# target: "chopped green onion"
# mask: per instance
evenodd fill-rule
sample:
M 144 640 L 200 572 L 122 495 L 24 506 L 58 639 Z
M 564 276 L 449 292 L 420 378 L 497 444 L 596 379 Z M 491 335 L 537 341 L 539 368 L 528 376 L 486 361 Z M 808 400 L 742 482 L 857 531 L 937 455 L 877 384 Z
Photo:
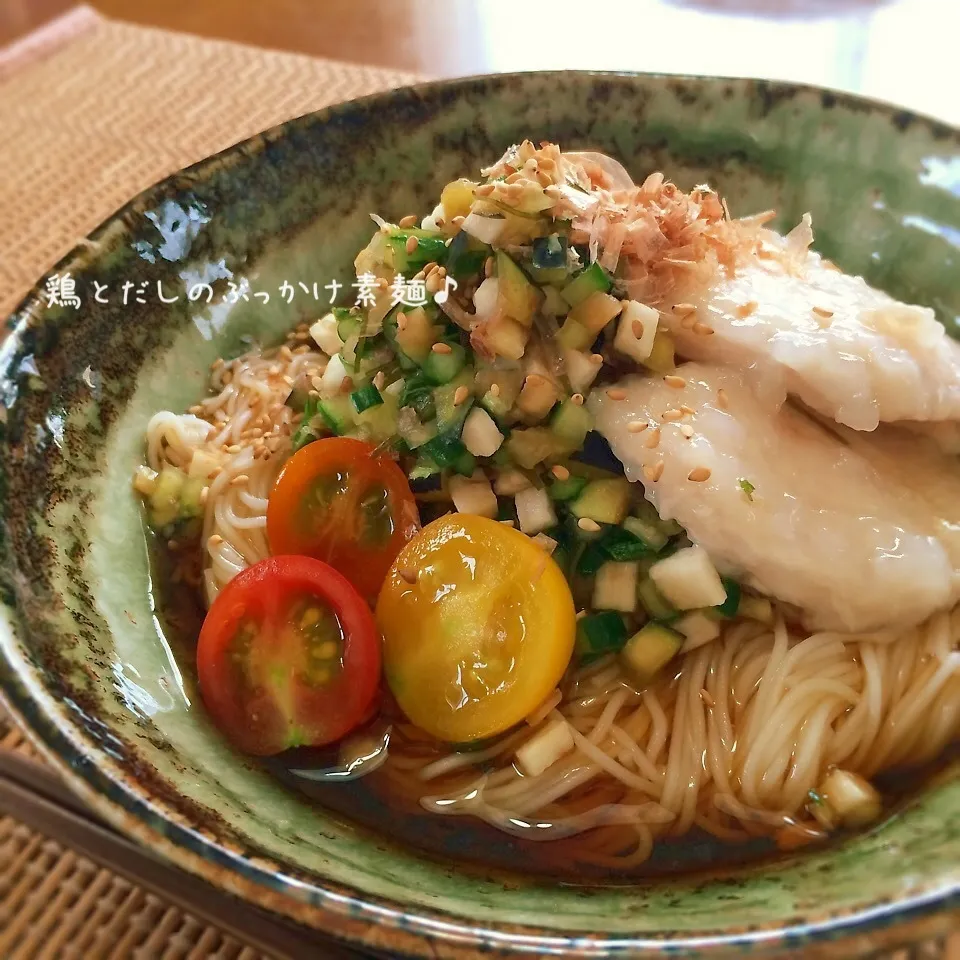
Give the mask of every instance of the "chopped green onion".
M 375 407 L 383 403 L 383 399 L 377 387 L 371 383 L 364 386 L 354 391 L 350 394 L 350 398 L 357 413 L 361 413 L 368 409 Z
M 550 497 L 556 501 L 567 501 L 575 499 L 582 491 L 588 482 L 586 478 L 573 475 L 561 480 L 553 480 L 550 485 L 548 490 Z
M 714 608 L 720 615 L 727 618 L 731 618 L 735 616 L 739 608 L 741 599 L 741 587 L 736 581 L 723 577 L 722 582 L 726 592 L 726 598 L 724 602 Z
M 600 540 L 594 540 L 587 544 L 577 560 L 576 569 L 579 575 L 587 577 L 595 575 L 604 564 L 609 561 L 609 557 Z
M 749 501 L 753 503 L 753 494 L 755 490 L 755 486 L 751 482 L 744 478 L 739 478 L 738 482 L 741 489 L 744 493 Z
M 601 611 L 583 617 L 577 622 L 576 641 L 576 651 L 581 661 L 589 661 L 609 653 L 617 652 L 622 649 L 628 638 L 628 632 L 621 615 L 615 611 Z
M 441 468 L 452 467 L 469 455 L 466 449 L 458 437 L 448 434 L 437 436 L 423 444 L 421 450 L 424 455 L 428 457 Z
M 650 556 L 655 553 L 645 542 L 622 527 L 611 527 L 604 534 L 599 543 L 602 548 L 613 561 L 633 561 Z

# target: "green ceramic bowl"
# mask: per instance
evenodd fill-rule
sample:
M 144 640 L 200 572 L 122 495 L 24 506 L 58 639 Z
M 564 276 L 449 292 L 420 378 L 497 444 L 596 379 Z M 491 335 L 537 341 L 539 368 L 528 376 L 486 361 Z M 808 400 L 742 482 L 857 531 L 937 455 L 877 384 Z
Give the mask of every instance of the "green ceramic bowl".
M 821 955 L 850 957 L 867 946 L 941 932 L 960 898 L 960 780 L 944 771 L 886 824 L 831 847 L 763 865 L 636 885 L 591 889 L 487 875 L 421 857 L 306 803 L 227 748 L 197 705 L 192 684 L 173 656 L 179 639 L 161 628 L 151 601 L 145 542 L 130 481 L 149 416 L 159 408 L 183 409 L 201 395 L 210 361 L 240 349 L 248 336 L 270 341 L 319 310 L 310 286 L 336 278 L 349 283 L 352 256 L 370 233 L 370 210 L 391 218 L 429 208 L 448 179 L 472 173 L 523 137 L 606 151 L 621 158 L 637 178 L 660 168 L 686 187 L 708 179 L 726 195 L 735 214 L 776 207 L 783 227 L 812 211 L 820 251 L 899 297 L 932 305 L 951 326 L 960 312 L 960 132 L 883 105 L 810 88 L 754 81 L 563 73 L 483 77 L 397 90 L 291 121 L 174 176 L 130 202 L 54 269 L 75 279 L 81 306 L 50 306 L 45 278 L 12 317 L 0 357 L 3 444 L 0 454 L 0 644 L 4 694 L 71 785 L 108 820 L 210 882 L 332 935 L 378 949 L 441 957 L 526 954 L 595 957 L 637 955 L 738 956 L 804 947 Z M 205 283 L 245 280 L 271 298 L 206 303 Z M 285 279 L 295 290 L 291 304 L 278 291 Z

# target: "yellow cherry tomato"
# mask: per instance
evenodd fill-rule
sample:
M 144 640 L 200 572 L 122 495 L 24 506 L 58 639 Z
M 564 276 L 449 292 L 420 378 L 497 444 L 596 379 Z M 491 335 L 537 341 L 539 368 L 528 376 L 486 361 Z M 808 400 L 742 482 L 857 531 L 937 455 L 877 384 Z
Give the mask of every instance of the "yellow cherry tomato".
M 525 535 L 501 523 L 471 514 L 448 515 L 426 526 L 398 555 L 380 593 L 375 614 L 384 639 L 384 669 L 388 684 L 401 709 L 414 724 L 440 740 L 459 743 L 482 739 L 506 731 L 532 713 L 558 684 L 571 658 L 575 636 L 575 607 L 566 579 L 556 563 Z

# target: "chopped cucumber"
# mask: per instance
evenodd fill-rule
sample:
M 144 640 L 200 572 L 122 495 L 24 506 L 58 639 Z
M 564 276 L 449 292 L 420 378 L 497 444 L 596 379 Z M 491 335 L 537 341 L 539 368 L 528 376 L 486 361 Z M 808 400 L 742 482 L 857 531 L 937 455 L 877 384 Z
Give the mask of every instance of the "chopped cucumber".
M 557 518 L 548 494 L 545 489 L 532 486 L 518 492 L 514 498 L 516 511 L 521 531 L 530 537 L 555 525 Z
M 579 405 L 568 399 L 563 401 L 553 414 L 550 426 L 557 439 L 562 446 L 572 452 L 581 449 L 593 425 L 593 417 L 583 404 Z
M 459 476 L 452 476 L 449 481 L 449 491 L 451 499 L 457 512 L 485 517 L 493 519 L 497 516 L 498 508 L 498 501 L 487 477 L 483 472 L 478 470 L 471 477 Z
M 651 552 L 658 552 L 667 544 L 669 537 L 656 525 L 644 519 L 628 515 L 623 521 L 623 526 L 625 530 L 644 543 Z
M 771 601 L 765 597 L 758 597 L 747 595 L 742 595 L 740 601 L 738 612 L 743 617 L 767 624 L 772 624 L 774 620 L 774 614 Z
M 600 535 L 596 534 L 594 539 L 587 543 L 577 558 L 576 571 L 581 577 L 592 577 L 610 560 L 602 545 Z
M 495 422 L 486 410 L 476 407 L 469 412 L 463 424 L 461 438 L 466 448 L 475 456 L 484 457 L 492 456 L 500 447 L 504 439 Z
M 620 651 L 623 647 L 628 635 L 622 616 L 614 611 L 602 611 L 581 617 L 577 624 L 575 649 L 581 661 L 589 662 L 606 654 Z
M 394 335 L 396 344 L 405 356 L 417 364 L 422 364 L 432 353 L 431 348 L 438 338 L 438 331 L 422 306 L 397 314 L 397 326 Z
M 463 346 L 458 343 L 450 345 L 450 352 L 438 352 L 431 349 L 422 362 L 422 371 L 427 380 L 435 384 L 445 384 L 450 382 L 464 369 L 466 362 L 466 352 Z
M 675 352 L 673 338 L 662 330 L 658 330 L 654 340 L 651 352 L 644 363 L 647 368 L 655 372 L 664 373 L 670 373 L 675 367 Z
M 529 281 L 519 266 L 504 251 L 500 250 L 496 252 L 496 266 L 499 283 L 499 302 L 505 315 L 528 329 L 532 324 L 534 314 L 539 306 L 541 295 L 537 287 Z
M 448 250 L 445 243 L 446 238 L 442 233 L 414 228 L 392 230 L 389 236 L 389 243 L 392 250 L 395 269 L 406 276 L 415 274 L 430 262 L 445 263 Z M 411 251 L 408 247 L 411 237 L 415 237 L 417 242 Z
M 530 427 L 532 428 L 514 430 L 506 442 L 505 447 L 515 463 L 525 469 L 531 469 L 547 459 L 560 453 L 556 438 L 552 431 L 543 427 Z
M 708 616 L 703 611 L 693 611 L 678 619 L 672 626 L 686 638 L 684 643 L 681 652 L 686 653 L 714 640 L 720 635 L 721 629 L 716 620 Z
M 617 525 L 621 523 L 626 515 L 630 500 L 630 482 L 623 478 L 611 478 L 590 481 L 580 495 L 571 505 L 571 511 L 576 517 L 593 519 L 597 522 Z
M 648 683 L 680 650 L 684 641 L 683 635 L 660 623 L 651 622 L 647 624 L 628 640 L 621 653 L 622 660 L 630 672 L 642 683 Z
M 397 419 L 397 433 L 411 450 L 420 448 L 437 436 L 436 421 L 422 422 L 412 409 L 402 408 Z
M 473 404 L 473 374 L 471 370 L 464 370 L 449 382 L 435 388 L 433 392 L 434 405 L 436 413 L 438 432 L 444 434 L 451 432 L 459 432 Z M 456 400 L 457 394 L 461 388 L 465 388 L 469 391 L 467 397 L 458 404 Z
M 586 351 L 596 339 L 596 335 L 588 330 L 580 323 L 568 316 L 556 336 L 557 342 L 565 352 L 572 351 Z
M 347 312 L 339 316 L 338 320 L 337 331 L 339 337 L 345 344 L 353 338 L 359 337 L 363 327 L 363 319 L 360 315 Z
M 448 248 L 446 266 L 447 274 L 462 282 L 467 279 L 475 277 L 482 272 L 487 257 L 492 254 L 491 248 L 486 244 L 482 243 L 461 230 L 453 238 Z
M 741 586 L 735 581 L 728 578 L 723 578 L 722 583 L 726 592 L 726 600 L 716 607 L 716 611 L 722 616 L 726 618 L 732 618 L 737 614 L 741 601 Z
M 541 307 L 542 312 L 547 316 L 559 318 L 565 316 L 569 310 L 569 306 L 560 293 L 555 287 L 547 286 L 542 288 L 544 296 L 544 301 Z
M 650 556 L 651 551 L 647 544 L 622 527 L 611 526 L 604 534 L 601 540 L 603 548 L 611 559 L 617 561 L 635 561 Z
M 679 615 L 677 611 L 660 592 L 653 581 L 648 577 L 640 582 L 637 590 L 639 599 L 647 613 L 653 620 L 664 621 L 671 621 L 676 619 Z
M 692 546 L 680 550 L 650 567 L 650 577 L 667 600 L 680 610 L 720 606 L 726 599 L 726 591 L 715 567 L 704 549 L 699 546 Z
M 398 402 L 399 407 L 411 407 L 423 423 L 435 418 L 436 410 L 432 386 L 423 378 L 422 374 L 418 373 L 410 376 L 405 380 Z
M 408 477 L 412 491 L 416 494 L 427 493 L 438 493 L 443 491 L 443 477 L 441 469 L 436 464 L 420 455 L 410 469 Z
M 604 328 L 609 323 L 621 313 L 623 302 L 606 293 L 595 292 L 570 310 L 566 323 L 577 323 L 595 338 Z
M 548 492 L 553 499 L 559 502 L 563 502 L 572 500 L 579 496 L 588 482 L 587 478 L 571 475 L 562 480 L 558 480 L 554 479 L 550 484 Z
M 519 369 L 509 370 L 496 370 L 492 368 L 481 369 L 476 378 L 477 384 L 482 393 L 479 403 L 497 420 L 502 422 L 512 408 L 523 386 L 523 373 Z
M 465 462 L 465 456 L 468 452 L 457 435 L 443 434 L 434 437 L 422 445 L 422 453 L 442 468 L 454 467 Z
M 560 291 L 563 297 L 571 307 L 575 307 L 595 292 L 608 292 L 611 286 L 611 280 L 609 276 L 599 263 L 593 263 L 584 270 Z
M 317 410 L 332 432 L 339 436 L 344 435 L 354 428 L 355 422 L 356 409 L 351 402 L 351 397 L 344 395 L 318 399 Z
M 354 408 L 358 414 L 373 407 L 383 404 L 383 398 L 376 386 L 371 383 L 353 391 L 349 396 Z
M 594 609 L 605 610 L 614 610 L 624 613 L 633 613 L 637 605 L 638 564 L 634 562 L 624 562 L 608 561 L 601 566 L 596 575 L 592 605 Z

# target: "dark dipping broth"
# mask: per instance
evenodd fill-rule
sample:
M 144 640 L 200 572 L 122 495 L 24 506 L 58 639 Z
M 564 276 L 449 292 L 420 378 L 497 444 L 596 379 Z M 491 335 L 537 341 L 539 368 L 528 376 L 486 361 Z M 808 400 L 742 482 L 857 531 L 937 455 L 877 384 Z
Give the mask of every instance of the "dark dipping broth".
M 321 783 L 295 775 L 292 770 L 326 770 L 338 765 L 338 750 L 301 748 L 256 762 L 291 789 L 297 791 L 336 816 L 387 841 L 443 861 L 454 861 L 458 868 L 500 873 L 517 882 L 525 878 L 549 878 L 566 884 L 613 885 L 651 879 L 727 871 L 740 866 L 767 863 L 796 854 L 779 848 L 770 835 L 759 835 L 746 841 L 726 842 L 696 827 L 680 838 L 656 840 L 651 857 L 637 866 L 618 865 L 616 851 L 631 848 L 635 835 L 627 826 L 606 826 L 564 840 L 534 841 L 513 837 L 473 817 L 432 815 L 419 806 L 417 789 L 424 795 L 448 792 L 450 777 L 423 783 L 410 776 L 400 777 L 388 763 L 360 779 L 337 783 Z M 195 540 L 184 540 L 173 552 L 148 531 L 157 615 L 186 682 L 195 710 L 203 709 L 196 680 L 195 645 L 205 613 L 198 585 L 201 553 Z M 960 746 L 954 745 L 934 763 L 914 770 L 880 773 L 873 782 L 883 795 L 887 817 L 893 816 L 931 780 L 960 757 Z M 798 848 L 800 853 L 840 843 L 845 835 L 841 830 L 826 840 Z M 565 809 L 574 809 L 578 795 L 575 790 L 564 803 Z M 603 864 L 597 863 L 597 846 L 610 853 Z M 403 745 L 394 728 L 392 743 Z M 446 752 L 438 745 L 437 758 Z

